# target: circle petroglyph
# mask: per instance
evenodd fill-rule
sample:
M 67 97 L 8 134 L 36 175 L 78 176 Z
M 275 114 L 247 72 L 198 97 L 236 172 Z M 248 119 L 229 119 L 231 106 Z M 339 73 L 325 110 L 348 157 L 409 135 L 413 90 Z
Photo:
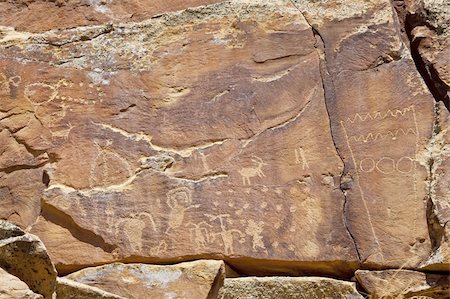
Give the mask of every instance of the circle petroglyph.
M 362 160 L 361 160 L 359 165 L 361 170 L 361 171 L 366 172 L 372 172 L 375 168 L 375 161 L 371 158 L 366 158 Z
M 53 86 L 43 83 L 41 83 L 37 82 L 39 83 L 34 83 L 27 85 L 24 91 L 25 96 L 32 104 L 37 105 L 41 105 L 50 102 L 55 99 L 58 93 L 57 89 Z
M 401 173 L 410 173 L 413 169 L 414 165 L 414 161 L 411 157 L 405 156 L 403 157 L 402 157 L 397 161 L 396 166 L 397 171 Z
M 395 171 L 395 163 L 394 159 L 387 157 L 382 157 L 376 164 L 376 169 L 382 173 L 385 174 L 389 174 Z

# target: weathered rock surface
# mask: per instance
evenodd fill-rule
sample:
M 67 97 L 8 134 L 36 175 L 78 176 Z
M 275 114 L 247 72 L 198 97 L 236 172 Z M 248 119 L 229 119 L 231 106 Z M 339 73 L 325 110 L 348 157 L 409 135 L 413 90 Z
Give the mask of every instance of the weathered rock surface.
M 407 0 L 403 5 L 405 27 L 411 41 L 411 51 L 416 57 L 416 61 L 419 69 L 427 80 L 430 90 L 437 99 L 444 102 L 449 109 L 450 105 L 450 8 L 450 2 L 443 0 Z
M 220 290 L 220 299 L 240 299 L 244 298 L 267 299 L 275 298 L 280 299 L 307 299 L 342 298 L 351 299 L 364 298 L 356 291 L 355 283 L 336 280 L 327 278 L 311 277 L 301 277 L 297 278 L 291 277 L 248 277 L 244 278 L 237 278 L 225 279 L 224 287 Z
M 343 217 L 344 196 L 338 186 L 343 165 L 334 147 L 325 106 L 316 42 L 311 28 L 296 7 L 288 1 L 266 2 L 227 1 L 222 3 L 166 15 L 139 23 L 86 27 L 35 34 L 6 46 L 1 59 L 7 103 L 2 107 L 5 122 L 13 116 L 26 114 L 41 121 L 26 127 L 41 132 L 40 139 L 21 130 L 11 135 L 20 133 L 28 148 L 38 147 L 48 153 L 48 159 L 37 166 L 47 187 L 43 195 L 42 215 L 31 230 L 43 239 L 59 269 L 73 270 L 79 267 L 115 260 L 174 261 L 184 256 L 224 256 L 244 272 L 249 264 L 257 266 L 251 272 L 307 272 L 349 276 L 357 266 L 358 257 Z M 91 259 L 58 253 L 73 236 L 81 242 L 100 247 Z M 38 203 L 26 223 L 35 222 L 39 207 Z M 58 225 L 58 240 L 49 228 Z M 29 62 L 18 65 L 17 59 Z M 342 265 L 336 267 L 327 261 Z
M 126 0 L 122 1 L 102 0 L 63 0 L 52 1 L 40 0 L 34 1 L 20 0 L 18 1 L 4 1 L 0 2 L 0 25 L 12 26 L 21 31 L 37 32 L 55 29 L 69 28 L 86 25 L 95 25 L 112 22 L 125 21 L 138 21 L 165 12 L 179 10 L 211 3 L 219 2 L 221 0 L 169 0 L 165 1 L 157 0 Z
M 85 269 L 68 275 L 67 278 L 88 285 L 128 298 L 159 298 L 163 299 L 168 298 L 194 298 L 199 299 L 203 298 L 211 299 L 216 298 L 220 287 L 222 287 L 225 274 L 225 267 L 222 261 L 199 260 L 192 262 L 187 262 L 173 265 L 165 266 L 138 264 L 119 264 L 119 263 Z
M 431 205 L 429 213 L 430 230 L 433 235 L 434 243 L 432 256 L 422 265 L 427 269 L 448 271 L 450 267 L 450 174 L 450 116 L 448 111 L 441 101 L 436 107 L 438 116 L 435 125 L 435 134 L 429 145 L 430 167 L 430 179 L 429 184 Z
M 24 282 L 34 292 L 42 295 L 46 298 L 51 298 L 55 290 L 56 278 L 57 273 L 50 259 L 42 242 L 35 236 L 24 232 L 14 225 L 0 219 L 0 267 Z
M 38 299 L 43 298 L 43 296 L 35 293 L 29 289 L 28 285 L 16 277 L 12 275 L 0 268 L 0 299 Z
M 0 218 L 8 220 L 40 237 L 61 274 L 107 263 L 170 263 L 201 258 L 225 259 L 237 275 L 324 275 L 349 279 L 360 265 L 371 269 L 404 268 L 447 272 L 450 266 L 450 165 L 448 100 L 449 74 L 448 6 L 446 1 L 332 0 L 229 0 L 149 1 L 71 0 L 67 1 L 25 0 L 0 2 Z M 16 228 L 6 231 L 4 249 L 10 251 L 18 244 L 40 244 L 38 240 Z M 128 265 L 115 264 L 101 268 L 111 270 L 117 280 Z
M 322 74 L 325 84 L 325 98 L 330 117 L 333 138 L 340 156 L 344 160 L 345 169 L 341 178 L 341 186 L 346 196 L 345 210 L 348 227 L 355 240 L 362 262 L 369 264 L 416 267 L 430 255 L 431 242 L 428 232 L 426 209 L 427 190 L 425 182 L 427 178 L 427 165 L 420 158 L 432 136 L 434 101 L 417 71 L 409 53 L 401 41 L 390 1 L 347 1 L 311 2 L 297 0 L 297 4 L 316 31 L 317 38 L 322 45 Z
M 118 296 L 104 291 L 98 288 L 79 283 L 66 278 L 58 278 L 57 281 L 56 294 L 56 298 L 67 299 L 124 299 L 124 297 Z
M 372 297 L 370 298 L 432 298 L 436 299 L 441 298 L 449 298 L 450 294 L 450 282 L 448 276 L 440 275 L 427 274 L 419 272 L 407 270 L 394 270 L 376 271 L 358 270 L 355 274 L 358 281 Z

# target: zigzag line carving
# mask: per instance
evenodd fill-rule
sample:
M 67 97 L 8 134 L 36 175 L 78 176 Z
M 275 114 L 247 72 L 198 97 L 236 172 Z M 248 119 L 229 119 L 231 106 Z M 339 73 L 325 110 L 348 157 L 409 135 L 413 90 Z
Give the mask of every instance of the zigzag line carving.
M 392 138 L 396 138 L 399 134 L 400 133 L 404 135 L 412 134 L 417 136 L 417 132 L 412 128 L 409 128 L 405 130 L 403 128 L 399 128 L 399 129 L 393 131 L 389 131 L 381 133 L 369 133 L 366 135 L 352 136 L 348 139 L 352 139 L 357 142 L 361 141 L 365 142 L 372 141 L 381 140 L 386 138 L 389 136 Z
M 398 110 L 400 109 L 392 110 L 390 109 L 383 113 L 379 111 L 370 113 L 362 113 L 364 114 L 357 113 L 352 117 L 348 117 L 346 121 L 352 123 L 356 122 L 357 121 L 364 122 L 368 120 L 382 120 L 388 117 L 404 117 L 408 111 L 414 112 L 414 106 L 409 106 L 409 107 Z

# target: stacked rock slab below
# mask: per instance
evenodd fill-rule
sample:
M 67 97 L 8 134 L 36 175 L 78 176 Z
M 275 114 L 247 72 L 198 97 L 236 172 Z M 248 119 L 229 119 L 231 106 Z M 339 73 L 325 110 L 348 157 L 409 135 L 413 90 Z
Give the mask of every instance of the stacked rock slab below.
M 214 261 L 201 260 L 197 261 L 181 263 L 173 265 L 163 266 L 139 264 L 112 264 L 91 268 L 87 268 L 69 275 L 66 278 L 80 283 L 98 288 L 108 292 L 128 298 L 153 298 L 157 299 L 174 298 L 187 298 L 210 299 L 217 298 L 219 289 L 222 287 L 225 274 L 225 267 L 223 261 Z
M 41 299 L 44 297 L 31 291 L 28 285 L 15 276 L 12 275 L 0 268 L 0 299 L 15 299 L 19 298 L 24 299 Z
M 275 298 L 282 299 L 314 299 L 331 298 L 354 299 L 365 298 L 356 291 L 355 283 L 336 280 L 327 278 L 311 277 L 293 278 L 295 277 L 266 277 L 262 278 L 254 277 L 248 277 L 246 278 L 239 278 L 225 279 L 225 283 L 220 294 L 220 299 L 235 299 L 250 298 L 267 299 Z
M 76 282 L 66 278 L 58 278 L 57 282 L 56 293 L 56 298 L 73 299 L 124 299 L 125 297 L 118 296 L 104 291 L 98 288 Z
M 0 287 L 0 294 L 1 298 L 51 298 L 55 290 L 57 274 L 55 268 L 50 259 L 43 244 L 36 236 L 26 233 L 16 226 L 0 219 L 0 268 L 1 272 Z
M 445 275 L 428 274 L 409 270 L 394 270 L 376 271 L 358 270 L 355 274 L 358 281 L 368 294 L 372 296 L 371 298 L 425 298 L 444 299 L 450 297 L 450 284 L 449 277 Z

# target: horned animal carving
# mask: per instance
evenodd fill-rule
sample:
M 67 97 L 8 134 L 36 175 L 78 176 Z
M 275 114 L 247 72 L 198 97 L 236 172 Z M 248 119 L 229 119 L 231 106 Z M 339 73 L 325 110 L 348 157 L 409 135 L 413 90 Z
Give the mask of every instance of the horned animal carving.
M 243 181 L 243 185 L 247 185 L 245 184 L 251 185 L 250 178 L 255 177 L 257 176 L 261 178 L 266 176 L 262 170 L 262 167 L 269 164 L 265 163 L 260 157 L 254 156 L 251 160 L 255 163 L 255 167 L 245 167 L 239 170 L 238 171 L 242 177 Z

